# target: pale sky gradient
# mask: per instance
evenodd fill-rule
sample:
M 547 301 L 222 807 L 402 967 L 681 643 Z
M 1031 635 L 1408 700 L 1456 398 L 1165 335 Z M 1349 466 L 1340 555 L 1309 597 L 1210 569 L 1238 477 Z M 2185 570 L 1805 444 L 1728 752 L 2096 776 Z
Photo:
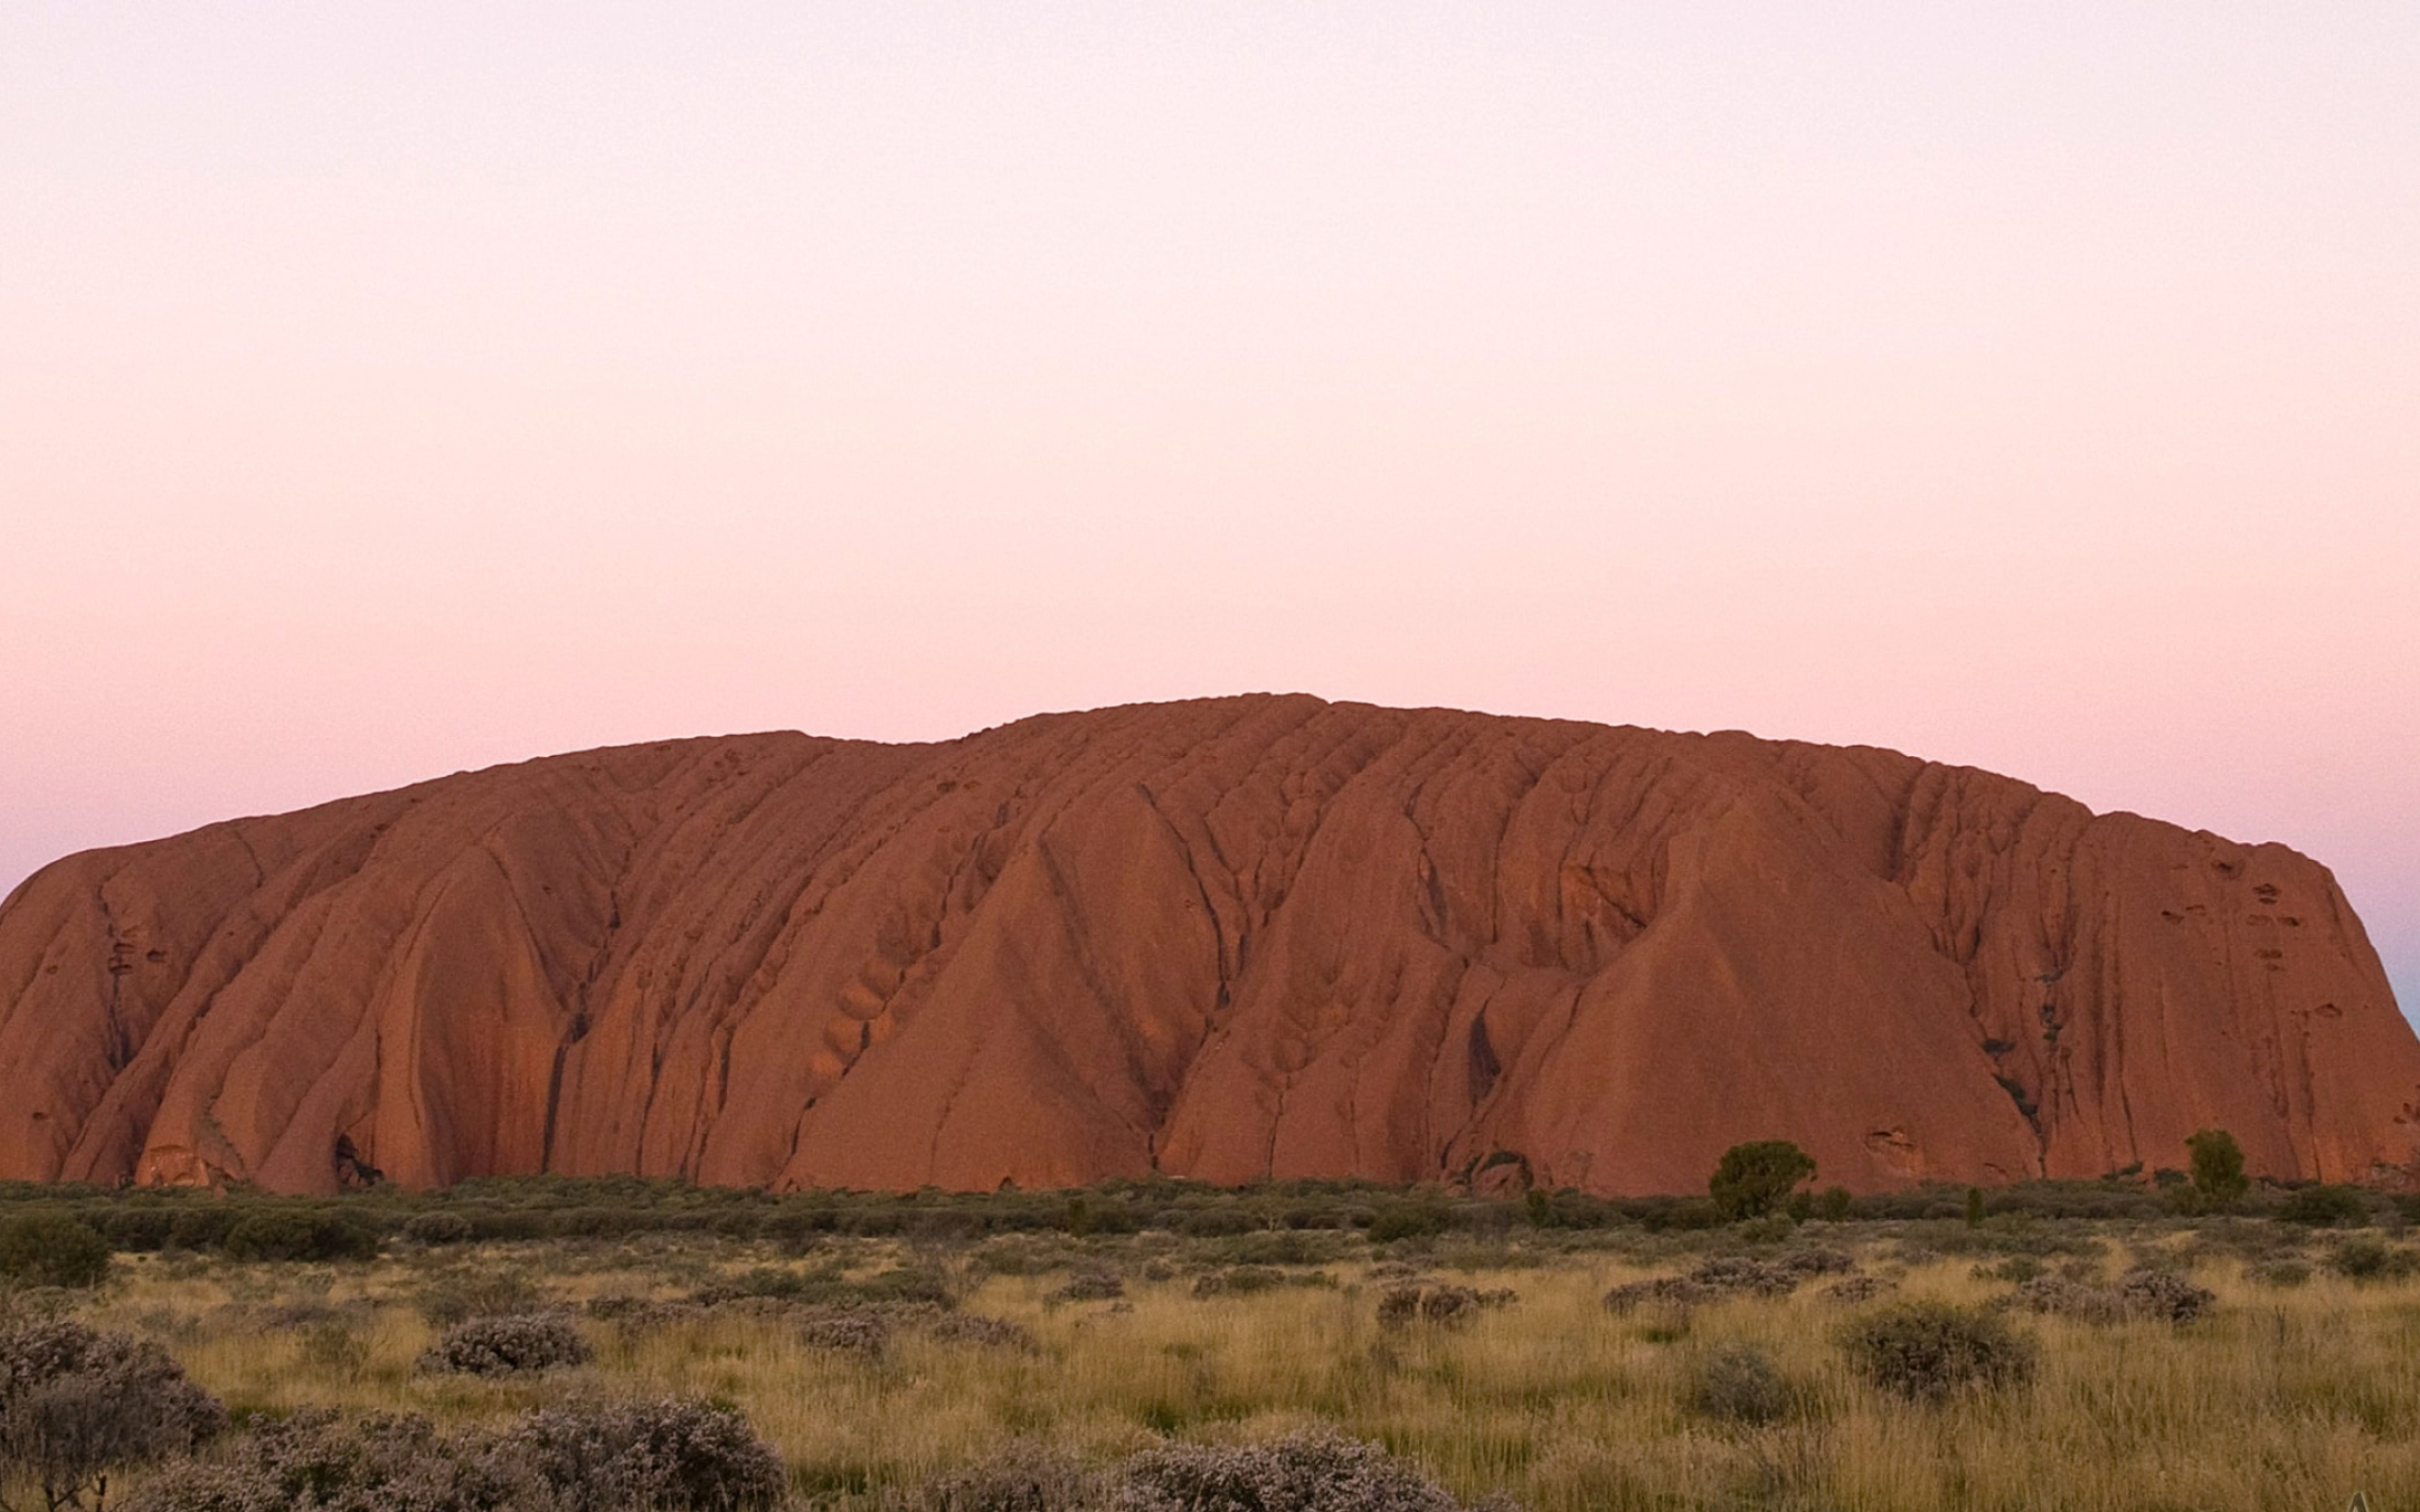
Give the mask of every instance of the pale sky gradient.
M 0 9 L 0 888 L 58 854 L 533 754 L 667 735 L 772 728 L 889 738 L 942 737 L 1039 710 L 1257 689 L 1893 746 L 2244 839 L 2284 839 L 2332 864 L 2420 1008 L 2420 7 L 2395 5 L 1148 6 L 111 5 Z

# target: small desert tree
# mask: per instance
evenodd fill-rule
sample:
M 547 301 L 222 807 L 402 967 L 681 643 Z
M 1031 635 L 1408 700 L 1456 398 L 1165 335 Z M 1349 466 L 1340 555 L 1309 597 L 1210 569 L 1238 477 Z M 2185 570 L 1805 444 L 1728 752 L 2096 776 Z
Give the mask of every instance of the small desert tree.
M 2205 1211 L 2225 1211 L 2239 1202 L 2250 1187 L 2244 1170 L 2244 1156 L 2237 1140 L 2224 1129 L 2207 1128 L 2196 1132 L 2186 1141 L 2189 1158 L 2191 1187 L 2198 1205 Z
M 1735 1220 L 1763 1216 L 1780 1205 L 1797 1186 L 1815 1177 L 1817 1167 L 1815 1160 L 1789 1140 L 1766 1140 L 1737 1144 L 1725 1152 L 1709 1182 L 1709 1194 L 1725 1217 Z

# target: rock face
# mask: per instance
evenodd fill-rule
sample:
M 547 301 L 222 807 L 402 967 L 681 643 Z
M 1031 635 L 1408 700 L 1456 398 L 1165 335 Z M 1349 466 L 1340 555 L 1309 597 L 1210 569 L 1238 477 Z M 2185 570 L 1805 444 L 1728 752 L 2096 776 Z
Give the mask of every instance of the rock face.
M 2361 927 L 2326 870 L 2296 853 L 2087 809 L 2013 781 L 1885 752 L 1261 696 L 1037 717 L 944 744 L 901 747 L 776 733 L 616 748 L 537 761 L 60 861 L 0 907 L 0 1177 L 330 1189 L 371 1169 L 415 1187 L 488 1174 L 632 1172 L 785 1188 L 1052 1187 L 1156 1171 L 1230 1183 L 1269 1176 L 1516 1179 L 1613 1193 L 1700 1191 L 1722 1148 L 1744 1138 L 1790 1137 L 1853 1189 L 2180 1166 L 2190 1131 L 2232 1129 L 2257 1173 L 2334 1179 L 2399 1177 L 2420 1150 L 2420 1054 Z

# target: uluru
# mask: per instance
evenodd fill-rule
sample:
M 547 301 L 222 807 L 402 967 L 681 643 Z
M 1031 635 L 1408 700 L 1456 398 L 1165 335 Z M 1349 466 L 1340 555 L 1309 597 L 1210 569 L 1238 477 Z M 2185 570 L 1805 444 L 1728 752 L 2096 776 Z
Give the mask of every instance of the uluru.
M 1481 1171 L 1611 1194 L 1698 1190 L 1723 1148 L 1746 1138 L 1789 1137 L 1850 1188 L 2075 1177 L 2181 1164 L 2184 1139 L 2204 1125 L 2233 1131 L 2256 1173 L 2282 1178 L 2401 1180 L 2420 1155 L 2420 1051 L 2360 921 L 2326 868 L 2296 852 L 2087 808 L 2011 779 L 1880 750 L 1257 695 L 1039 716 L 943 743 L 902 745 L 771 733 L 632 746 L 542 759 L 57 861 L 0 904 L 0 1177 L 329 1190 L 372 1174 L 416 1188 L 490 1175 L 631 1173 L 778 1188 L 1052 1188 L 1152 1173 L 1226 1183 L 1305 1176 L 1459 1183 Z

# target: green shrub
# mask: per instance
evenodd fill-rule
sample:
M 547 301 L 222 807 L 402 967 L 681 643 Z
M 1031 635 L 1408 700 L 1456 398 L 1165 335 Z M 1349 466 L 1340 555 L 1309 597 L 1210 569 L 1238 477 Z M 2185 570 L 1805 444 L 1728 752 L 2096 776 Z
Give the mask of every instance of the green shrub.
M 473 1239 L 475 1231 L 471 1221 L 461 1213 L 441 1210 L 415 1213 L 403 1224 L 402 1232 L 406 1239 L 433 1246 L 464 1243 Z
M 73 1215 L 92 1226 L 114 1251 L 157 1252 L 167 1246 L 179 1214 L 175 1208 L 130 1198 L 101 1203 L 80 1205 Z
M 379 1248 L 379 1233 L 354 1214 L 295 1209 L 272 1209 L 246 1214 L 227 1229 L 220 1246 L 228 1256 L 238 1261 L 279 1262 L 326 1262 L 373 1259 Z
M 1825 1189 L 1815 1197 L 1812 1207 L 1813 1217 L 1828 1222 L 1844 1222 L 1850 1217 L 1853 1196 L 1845 1187 L 1835 1185 Z
M 1197 1278 L 1193 1290 L 1195 1297 L 1252 1295 L 1287 1285 L 1289 1278 L 1286 1272 L 1271 1266 L 1244 1264 L 1205 1273 Z
M 2246 1278 L 2255 1284 L 2273 1289 L 2291 1289 L 2308 1283 L 2311 1275 L 2311 1267 L 2305 1260 L 2288 1258 L 2257 1264 L 2246 1269 Z
M 942 1307 L 954 1306 L 956 1298 L 946 1278 L 933 1269 L 919 1265 L 893 1265 L 859 1281 L 844 1283 L 854 1295 L 838 1297 L 829 1299 L 839 1303 L 888 1304 L 924 1303 Z
M 836 1215 L 828 1210 L 786 1209 L 767 1215 L 760 1226 L 760 1236 L 772 1242 L 791 1253 L 803 1253 L 821 1242 L 822 1236 L 832 1231 Z
M 924 1303 L 943 1308 L 955 1305 L 955 1296 L 945 1277 L 933 1270 L 916 1265 L 892 1266 L 864 1279 L 850 1279 L 838 1262 L 803 1271 L 761 1266 L 726 1282 L 700 1290 L 691 1299 L 706 1306 L 739 1297 L 766 1297 L 827 1307 L 845 1307 Z
M 1780 1206 L 1793 1189 L 1817 1175 L 1816 1162 L 1795 1144 L 1783 1139 L 1737 1143 L 1725 1152 L 1708 1184 L 1709 1196 L 1728 1220 L 1761 1217 Z
M 1372 1243 L 1386 1243 L 1413 1238 L 1432 1236 L 1445 1231 L 1451 1226 L 1451 1214 L 1441 1202 L 1414 1198 L 1388 1203 L 1378 1209 L 1367 1233 Z
M 1369 1219 L 1365 1209 L 1334 1202 L 1300 1203 L 1288 1207 L 1279 1216 L 1280 1225 L 1290 1229 L 1316 1229 L 1336 1230 L 1366 1226 Z
M 1775 1421 L 1789 1410 L 1791 1391 L 1767 1353 L 1754 1345 L 1737 1344 L 1721 1347 L 1695 1361 L 1682 1392 L 1685 1404 L 1697 1414 L 1720 1420 L 1754 1425 Z
M 39 1209 L 12 1214 L 0 1222 L 0 1277 L 13 1283 L 85 1289 L 98 1284 L 106 1278 L 112 1258 L 108 1242 L 90 1225 L 60 1209 Z
M 1877 1388 L 1911 1400 L 1939 1401 L 1960 1392 L 2020 1386 L 2032 1378 L 2038 1353 L 2032 1338 L 2014 1330 L 1999 1313 L 1930 1300 L 1892 1304 L 1848 1325 L 1841 1343 L 1854 1371 Z
M 1759 1217 L 1743 1219 L 1735 1225 L 1733 1230 L 1734 1237 L 1742 1245 L 1755 1246 L 1777 1245 L 1790 1238 L 1796 1230 L 1796 1223 L 1787 1211 L 1775 1211 Z
M 207 1206 L 189 1207 L 173 1214 L 163 1248 L 181 1250 L 202 1250 L 219 1247 L 240 1216 L 231 1204 L 214 1203 Z
M 524 1314 L 541 1311 L 546 1300 L 545 1295 L 523 1271 L 499 1267 L 469 1269 L 441 1276 L 423 1288 L 415 1299 L 416 1310 L 432 1325 L 443 1329 L 475 1317 Z
M 341 1320 L 327 1320 L 311 1325 L 302 1332 L 301 1354 L 306 1362 L 316 1367 L 342 1377 L 357 1377 L 366 1367 L 370 1359 L 370 1347 L 354 1327 Z
M 1063 1241 L 1050 1242 L 1025 1235 L 1011 1235 L 990 1240 L 971 1250 L 966 1257 L 968 1265 L 977 1273 L 999 1276 L 1037 1276 L 1063 1267 L 1077 1251 Z
M 1250 1233 L 1219 1243 L 1214 1248 L 1219 1257 L 1233 1263 L 1250 1265 L 1303 1265 L 1322 1263 L 1338 1258 L 1345 1243 L 1334 1234 L 1314 1231 L 1273 1230 Z
M 1263 1226 L 1250 1213 L 1229 1205 L 1201 1208 L 1182 1215 L 1175 1226 L 1184 1234 L 1200 1237 L 1232 1236 L 1252 1231 Z
M 2225 1211 L 2236 1206 L 2249 1190 L 2242 1151 L 2235 1138 L 2224 1129 L 2205 1128 L 2191 1135 L 2186 1142 L 2189 1159 L 2191 1188 L 2199 1210 L 2205 1211 Z
M 2370 1197 L 2361 1188 L 2341 1185 L 2315 1185 L 2293 1190 L 2273 1211 L 2279 1220 L 2312 1227 L 2346 1227 L 2365 1224 L 2371 1216 Z
M 2410 1251 L 2369 1237 L 2345 1240 L 2329 1259 L 2330 1267 L 2346 1278 L 2358 1280 L 2394 1280 L 2409 1276 L 2420 1267 L 2420 1258 Z

